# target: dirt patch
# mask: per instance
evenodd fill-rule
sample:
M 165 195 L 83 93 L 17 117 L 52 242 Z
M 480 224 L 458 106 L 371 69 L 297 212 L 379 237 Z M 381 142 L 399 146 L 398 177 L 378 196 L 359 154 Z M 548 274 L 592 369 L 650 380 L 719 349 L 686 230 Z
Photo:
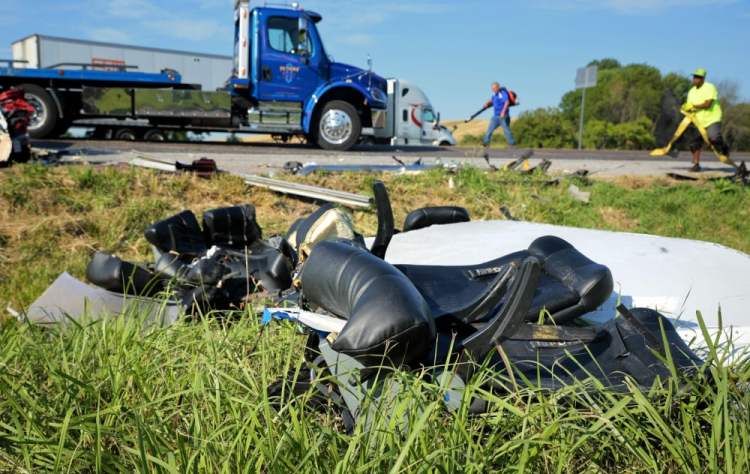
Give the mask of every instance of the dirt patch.
M 606 227 L 610 229 L 627 230 L 635 230 L 639 225 L 638 221 L 629 217 L 626 211 L 622 209 L 611 207 L 603 207 L 599 209 L 599 214 Z

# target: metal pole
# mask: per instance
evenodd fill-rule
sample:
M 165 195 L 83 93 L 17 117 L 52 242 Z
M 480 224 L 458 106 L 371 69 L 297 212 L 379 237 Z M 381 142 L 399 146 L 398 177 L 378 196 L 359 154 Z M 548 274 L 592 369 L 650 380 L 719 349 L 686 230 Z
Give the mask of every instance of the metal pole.
M 585 93 L 586 89 L 585 86 L 582 90 L 581 110 L 580 113 L 579 134 L 578 141 L 578 149 L 581 150 L 582 148 L 582 140 L 584 125 L 584 119 L 585 97 Z

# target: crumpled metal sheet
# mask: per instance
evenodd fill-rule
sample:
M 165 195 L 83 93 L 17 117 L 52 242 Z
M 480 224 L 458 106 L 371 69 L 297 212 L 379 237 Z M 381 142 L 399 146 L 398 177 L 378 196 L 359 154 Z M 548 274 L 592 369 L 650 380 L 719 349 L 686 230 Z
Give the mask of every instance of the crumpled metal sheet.
M 167 326 L 174 324 L 182 314 L 181 308 L 176 302 L 131 296 L 114 293 L 88 285 L 78 280 L 64 271 L 28 309 L 26 313 L 20 315 L 19 319 L 43 325 L 62 324 L 84 320 L 92 321 L 107 317 L 115 317 L 125 315 L 148 315 L 144 321 L 147 325 Z

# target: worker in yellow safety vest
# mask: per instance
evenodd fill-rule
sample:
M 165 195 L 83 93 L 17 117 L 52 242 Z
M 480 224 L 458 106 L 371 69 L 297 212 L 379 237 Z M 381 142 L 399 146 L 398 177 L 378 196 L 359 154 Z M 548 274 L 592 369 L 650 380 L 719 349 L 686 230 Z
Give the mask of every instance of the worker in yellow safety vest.
M 708 140 L 712 146 L 720 155 L 729 156 L 729 148 L 722 136 L 721 130 L 722 110 L 719 100 L 717 88 L 705 80 L 707 73 L 705 69 L 697 69 L 693 74 L 692 81 L 693 85 L 688 94 L 686 103 L 682 107 L 683 112 L 694 115 L 694 122 L 689 126 L 697 133 L 693 133 L 695 137 L 690 144 L 690 149 L 692 153 L 692 171 L 696 172 L 701 171 L 700 161 L 701 153 L 704 143 L 704 139 L 697 129 L 696 124 L 705 130 Z

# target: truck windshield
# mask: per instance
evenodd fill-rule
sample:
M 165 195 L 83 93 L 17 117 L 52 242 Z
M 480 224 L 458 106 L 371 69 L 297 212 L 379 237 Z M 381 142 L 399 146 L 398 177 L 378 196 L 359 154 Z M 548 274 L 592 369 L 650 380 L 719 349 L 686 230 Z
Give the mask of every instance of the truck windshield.
M 434 113 L 432 109 L 427 108 L 423 110 L 422 118 L 424 122 L 433 122 L 435 121 L 435 117 Z
M 312 56 L 313 52 L 309 34 L 305 34 L 304 38 L 300 38 L 298 22 L 297 18 L 285 17 L 271 17 L 268 21 L 268 42 L 272 49 L 288 54 L 300 54 L 301 51 L 305 51 Z

